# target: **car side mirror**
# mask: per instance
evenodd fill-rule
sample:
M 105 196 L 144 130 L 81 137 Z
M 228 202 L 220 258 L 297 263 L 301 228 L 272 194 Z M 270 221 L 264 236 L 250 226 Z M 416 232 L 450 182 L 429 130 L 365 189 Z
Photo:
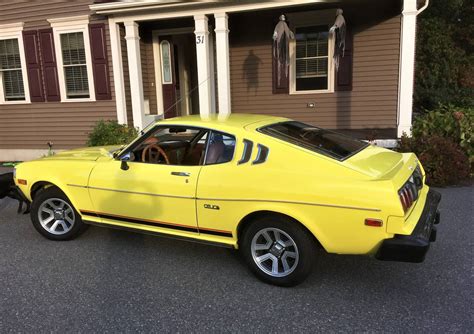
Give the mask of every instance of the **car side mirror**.
M 131 151 L 120 158 L 121 162 L 121 169 L 125 171 L 129 169 L 128 161 L 129 162 L 134 160 L 134 155 Z

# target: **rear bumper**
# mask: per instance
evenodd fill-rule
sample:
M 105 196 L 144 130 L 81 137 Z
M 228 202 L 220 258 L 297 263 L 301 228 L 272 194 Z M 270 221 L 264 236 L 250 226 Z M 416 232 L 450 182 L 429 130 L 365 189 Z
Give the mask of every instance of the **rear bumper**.
M 375 257 L 380 260 L 389 261 L 411 262 L 418 263 L 423 261 L 431 243 L 435 241 L 437 232 L 435 225 L 440 222 L 440 214 L 438 208 L 441 198 L 441 194 L 435 191 L 430 189 L 428 193 L 425 205 L 419 220 L 412 234 L 410 235 L 395 235 L 394 238 L 384 240 Z

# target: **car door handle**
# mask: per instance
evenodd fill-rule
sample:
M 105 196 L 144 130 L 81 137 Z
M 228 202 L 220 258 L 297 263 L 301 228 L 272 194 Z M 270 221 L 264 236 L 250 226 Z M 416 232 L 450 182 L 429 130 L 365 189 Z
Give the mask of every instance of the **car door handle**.
M 171 175 L 176 176 L 178 176 L 189 177 L 191 174 L 187 172 L 171 172 Z

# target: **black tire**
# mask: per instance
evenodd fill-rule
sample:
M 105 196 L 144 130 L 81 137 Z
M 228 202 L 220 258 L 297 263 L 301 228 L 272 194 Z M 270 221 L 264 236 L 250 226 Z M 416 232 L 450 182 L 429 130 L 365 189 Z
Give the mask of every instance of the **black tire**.
M 316 250 L 314 239 L 306 229 L 297 222 L 287 217 L 276 215 L 270 215 L 258 218 L 245 227 L 242 233 L 240 245 L 240 250 L 247 264 L 252 272 L 261 280 L 267 283 L 280 286 L 288 287 L 297 285 L 303 282 L 312 271 L 313 260 Z M 273 243 L 268 252 L 266 250 L 256 251 L 251 248 L 255 237 L 256 242 L 255 246 L 263 246 L 262 241 L 265 241 L 269 245 L 268 236 L 273 239 Z M 291 258 L 286 257 L 285 261 L 289 270 L 286 272 L 282 262 L 286 252 L 298 254 L 297 259 L 291 263 Z M 275 231 L 281 235 L 280 241 L 284 241 L 285 245 L 282 251 L 281 246 L 276 245 Z M 270 256 L 275 256 L 257 265 L 257 260 L 253 257 L 254 251 L 256 258 L 262 258 L 261 255 Z M 273 268 L 274 261 L 278 262 L 278 270 L 282 271 L 281 275 L 269 273 Z M 287 245 L 293 242 L 296 247 Z M 266 231 L 266 238 L 264 235 Z
M 30 216 L 34 227 L 43 236 L 48 239 L 58 241 L 72 240 L 81 234 L 86 229 L 88 225 L 84 224 L 79 213 L 75 209 L 65 194 L 61 190 L 56 187 L 48 187 L 48 188 L 41 190 L 35 197 L 32 203 Z M 60 209 L 52 210 L 51 204 L 48 204 L 51 202 L 59 207 L 63 206 L 63 215 L 60 219 L 56 214 L 61 215 Z M 40 219 L 45 223 L 52 214 L 48 212 L 53 211 L 53 220 L 44 227 L 41 222 Z M 56 221 L 59 221 L 55 228 L 55 232 L 51 229 Z M 43 208 L 50 211 L 43 211 Z M 65 213 L 67 216 L 67 220 L 64 215 Z

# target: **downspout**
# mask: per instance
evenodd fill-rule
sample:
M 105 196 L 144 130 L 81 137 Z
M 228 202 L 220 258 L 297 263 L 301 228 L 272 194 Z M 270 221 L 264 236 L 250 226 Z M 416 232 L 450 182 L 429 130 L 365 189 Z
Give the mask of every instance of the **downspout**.
M 423 12 L 429 5 L 429 0 L 425 0 L 424 6 L 417 10 L 417 0 L 403 0 L 403 6 L 401 28 L 400 51 L 399 74 L 398 102 L 397 111 L 397 135 L 399 139 L 404 134 L 411 135 L 413 104 L 414 82 L 415 68 L 416 26 L 417 16 Z
M 426 10 L 429 5 L 429 0 L 425 0 L 425 2 L 424 6 L 421 7 L 417 12 L 417 16 L 423 12 L 425 10 Z

